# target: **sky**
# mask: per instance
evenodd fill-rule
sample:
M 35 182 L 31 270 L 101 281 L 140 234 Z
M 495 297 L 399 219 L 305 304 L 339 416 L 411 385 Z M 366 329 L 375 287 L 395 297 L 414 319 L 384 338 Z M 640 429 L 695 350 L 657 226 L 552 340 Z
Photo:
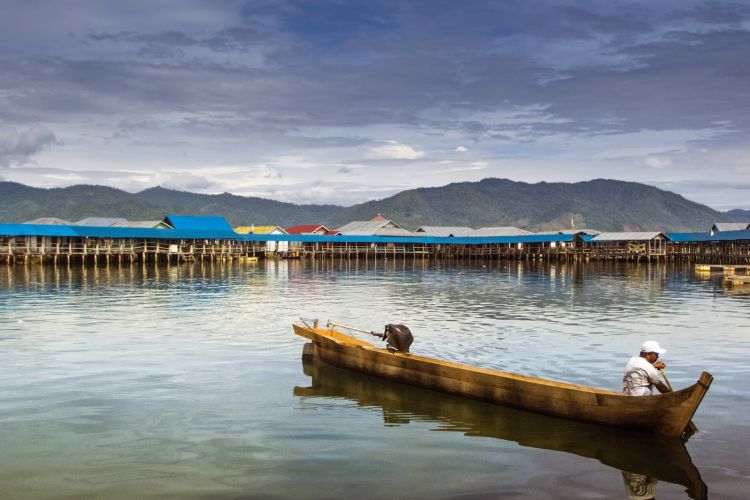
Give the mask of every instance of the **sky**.
M 750 206 L 750 3 L 688 0 L 632 1 L 344 1 L 98 0 L 0 0 L 0 179 L 44 188 L 96 183 L 134 192 L 156 186 L 202 193 L 231 193 L 297 203 L 351 204 L 387 197 L 402 190 L 495 177 L 527 182 L 572 182 L 606 178 L 647 183 L 721 210 Z

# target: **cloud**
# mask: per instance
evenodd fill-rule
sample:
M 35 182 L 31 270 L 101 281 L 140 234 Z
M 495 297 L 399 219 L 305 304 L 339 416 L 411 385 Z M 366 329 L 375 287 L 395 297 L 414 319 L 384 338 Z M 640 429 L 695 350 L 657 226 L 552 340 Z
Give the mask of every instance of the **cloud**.
M 43 126 L 35 125 L 26 130 L 19 133 L 17 129 L 13 127 L 4 127 L 0 126 L 0 163 L 16 162 L 21 163 L 28 160 L 32 156 L 41 151 L 46 147 L 56 142 L 56 136 L 52 131 Z
M 399 143 L 396 141 L 391 140 L 382 145 L 369 148 L 370 156 L 379 159 L 399 159 L 412 160 L 419 159 L 425 156 L 425 152 L 415 149 L 408 145 Z
M 266 189 L 266 196 L 291 196 L 317 178 L 329 186 L 344 178 L 361 182 L 341 197 L 368 199 L 386 174 L 406 188 L 427 182 L 425 171 L 439 165 L 436 151 L 457 161 L 455 175 L 444 173 L 439 182 L 469 180 L 477 166 L 459 161 L 466 157 L 491 159 L 486 172 L 519 180 L 552 179 L 572 181 L 597 176 L 606 167 L 609 174 L 643 182 L 684 178 L 686 168 L 697 178 L 747 179 L 747 151 L 738 149 L 750 132 L 747 49 L 750 44 L 750 9 L 741 2 L 692 0 L 626 3 L 569 1 L 444 3 L 425 17 L 425 2 L 369 2 L 365 8 L 342 2 L 305 3 L 276 1 L 214 3 L 197 0 L 131 1 L 126 9 L 111 3 L 74 0 L 65 3 L 7 2 L 0 20 L 0 68 L 0 122 L 17 128 L 0 128 L 0 165 L 35 163 L 67 169 L 70 174 L 41 173 L 23 178 L 47 186 L 72 180 L 118 183 L 178 180 L 181 171 L 195 177 L 184 181 L 202 190 Z M 215 165 L 266 165 L 282 177 L 256 185 L 250 175 L 220 174 Z M 368 165 L 352 175 L 351 164 Z M 49 147 L 59 139 L 66 147 Z M 5 178 L 27 175 L 16 171 Z
M 436 174 L 459 173 L 466 172 L 474 172 L 484 170 L 488 167 L 486 162 L 474 162 L 468 166 L 460 167 L 449 169 L 436 170 L 431 173 Z
M 204 192 L 210 190 L 222 189 L 220 185 L 202 176 L 179 174 L 180 175 L 170 176 L 164 180 L 161 185 L 166 188 L 185 191 L 194 191 Z
M 648 156 L 643 159 L 642 162 L 645 166 L 656 169 L 661 169 L 666 168 L 672 165 L 672 161 L 669 157 L 661 156 Z

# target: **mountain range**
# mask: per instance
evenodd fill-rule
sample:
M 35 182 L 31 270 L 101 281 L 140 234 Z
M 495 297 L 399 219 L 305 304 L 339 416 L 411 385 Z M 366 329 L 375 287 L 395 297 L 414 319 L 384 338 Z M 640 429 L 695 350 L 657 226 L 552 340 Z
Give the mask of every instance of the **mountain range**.
M 367 220 L 379 213 L 408 229 L 415 229 L 421 225 L 480 226 L 515 226 L 535 231 L 575 228 L 588 228 L 603 231 L 707 231 L 714 222 L 750 221 L 750 211 L 738 210 L 720 212 L 671 192 L 640 183 L 602 179 L 573 183 L 527 183 L 495 178 L 487 178 L 477 182 L 454 183 L 441 187 L 406 190 L 388 198 L 345 207 L 330 204 L 300 205 L 253 197 L 238 196 L 227 193 L 215 195 L 200 194 L 155 187 L 136 193 L 130 193 L 106 186 L 78 185 L 65 188 L 42 189 L 11 182 L 0 182 L 0 222 L 24 222 L 43 217 L 56 217 L 74 221 L 87 217 L 120 217 L 132 220 L 159 220 L 169 213 L 187 215 L 222 215 L 233 225 L 277 225 L 284 227 L 299 224 L 323 224 L 331 228 L 337 228 L 353 220 Z

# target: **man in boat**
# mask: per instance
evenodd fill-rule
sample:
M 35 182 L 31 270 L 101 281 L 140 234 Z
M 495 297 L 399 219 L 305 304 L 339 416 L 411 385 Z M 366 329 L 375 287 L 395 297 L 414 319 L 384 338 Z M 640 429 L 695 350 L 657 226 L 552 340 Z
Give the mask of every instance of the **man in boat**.
M 640 354 L 641 355 L 631 358 L 628 362 L 625 369 L 625 374 L 623 378 L 623 393 L 627 395 L 640 396 L 645 396 L 652 395 L 653 387 L 655 386 L 660 393 L 672 392 L 659 378 L 659 370 L 663 369 L 666 365 L 663 361 L 658 361 L 659 355 L 666 353 L 666 350 L 661 348 L 656 341 L 647 341 L 642 344 Z

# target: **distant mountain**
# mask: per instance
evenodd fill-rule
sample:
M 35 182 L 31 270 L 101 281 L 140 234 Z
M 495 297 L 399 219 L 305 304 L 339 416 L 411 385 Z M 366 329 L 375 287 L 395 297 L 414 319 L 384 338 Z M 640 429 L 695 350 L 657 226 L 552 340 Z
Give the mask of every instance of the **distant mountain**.
M 16 183 L 0 182 L 0 222 L 23 222 L 42 217 L 58 217 L 74 221 L 90 216 L 113 217 L 124 217 L 135 220 L 143 220 L 160 219 L 164 217 L 163 208 L 138 199 L 131 194 L 117 189 L 102 186 L 78 185 L 66 188 L 44 189 L 31 187 Z
M 707 231 L 714 222 L 729 220 L 727 216 L 706 206 L 688 200 L 677 194 L 639 183 L 600 179 L 575 183 L 542 183 L 531 184 L 503 179 L 489 178 L 478 182 L 455 183 L 436 188 L 423 188 L 405 191 L 386 199 L 356 205 L 334 215 L 335 223 L 370 218 L 373 214 L 380 213 L 404 225 L 414 228 L 420 225 L 495 226 L 516 226 L 532 230 L 548 230 L 570 228 L 572 219 L 576 228 L 589 228 L 608 231 L 662 230 L 667 231 Z
M 750 223 L 750 210 L 734 209 L 724 213 L 728 217 L 730 221 L 737 222 L 746 222 Z
M 343 208 L 335 205 L 298 205 L 260 198 L 238 196 L 227 193 L 216 195 L 207 195 L 171 190 L 159 187 L 155 187 L 135 194 L 136 198 L 144 202 L 162 207 L 162 213 L 168 213 L 192 215 L 224 215 L 233 226 L 254 224 L 259 225 L 278 225 L 285 227 L 303 223 L 315 223 L 321 220 L 328 220 L 332 214 Z
M 232 225 L 278 225 L 285 227 L 297 224 L 321 223 L 335 228 L 353 220 L 367 220 L 379 213 L 412 230 L 421 225 L 486 226 L 516 226 L 531 230 L 548 230 L 570 228 L 572 219 L 576 227 L 612 231 L 628 230 L 707 231 L 713 223 L 733 220 L 731 213 L 722 213 L 673 193 L 638 183 L 599 179 L 587 182 L 530 184 L 502 179 L 489 178 L 478 182 L 453 183 L 442 187 L 407 190 L 388 198 L 347 207 L 332 205 L 298 205 L 253 197 L 245 197 L 228 194 L 208 195 L 178 191 L 157 187 L 133 194 L 109 187 L 84 185 L 55 189 L 42 189 L 9 182 L 0 182 L 0 222 L 22 222 L 42 217 L 57 217 L 73 220 L 91 216 L 122 217 L 132 220 L 162 219 L 167 213 L 193 215 L 224 215 Z
M 157 187 L 133 194 L 105 186 L 80 185 L 56 189 L 42 189 L 9 182 L 0 182 L 0 222 L 23 222 L 42 217 L 58 217 L 74 221 L 93 216 L 126 218 L 130 220 L 159 220 L 169 213 L 189 215 L 224 215 L 232 225 L 252 224 L 289 226 L 301 221 L 316 221 L 329 218 L 330 214 L 343 208 L 335 205 L 297 205 L 258 198 L 235 196 L 230 194 L 208 195 L 177 191 Z

